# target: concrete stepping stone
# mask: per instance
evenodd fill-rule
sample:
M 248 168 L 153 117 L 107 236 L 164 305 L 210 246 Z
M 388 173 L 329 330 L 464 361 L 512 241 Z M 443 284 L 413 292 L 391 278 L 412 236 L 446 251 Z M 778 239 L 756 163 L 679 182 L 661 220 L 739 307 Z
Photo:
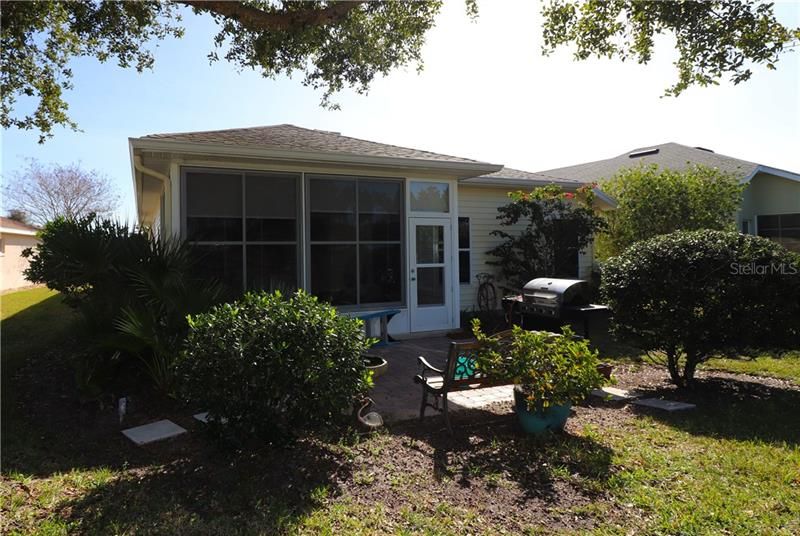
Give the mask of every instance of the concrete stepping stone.
M 661 409 L 670 412 L 693 409 L 697 408 L 695 404 L 652 398 L 641 399 L 631 402 L 636 405 Z
M 126 437 L 139 446 L 176 437 L 187 432 L 187 430 L 173 422 L 165 419 L 144 425 L 124 430 L 122 432 Z
M 193 415 L 193 418 L 200 422 L 204 424 L 208 424 L 209 420 L 208 417 L 209 413 L 207 412 L 202 412 Z M 223 417 L 220 421 L 224 425 L 227 421 L 227 419 Z
M 604 387 L 600 389 L 596 389 L 591 392 L 592 395 L 607 400 L 616 401 L 633 400 L 641 396 L 638 392 L 611 387 Z

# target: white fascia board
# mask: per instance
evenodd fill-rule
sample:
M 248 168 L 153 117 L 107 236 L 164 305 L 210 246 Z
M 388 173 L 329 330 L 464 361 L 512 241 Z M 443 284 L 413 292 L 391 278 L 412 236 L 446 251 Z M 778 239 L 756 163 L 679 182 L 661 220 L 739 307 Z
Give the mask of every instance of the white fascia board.
M 504 166 L 480 162 L 459 162 L 346 154 L 297 150 L 281 150 L 203 143 L 191 143 L 166 140 L 131 138 L 130 141 L 133 149 L 186 154 L 212 156 L 244 157 L 297 162 L 332 164 L 367 165 L 380 167 L 420 169 L 451 172 L 463 177 L 472 177 L 498 171 Z
M 137 185 L 137 181 L 135 165 L 135 160 L 134 142 L 135 138 L 128 138 L 129 152 L 129 159 L 131 168 L 131 172 L 135 205 L 135 215 L 138 225 L 138 221 L 140 218 L 140 200 L 139 191 Z
M 744 182 L 750 182 L 755 175 L 759 173 L 763 173 L 772 175 L 798 182 L 800 182 L 800 174 L 795 173 L 780 169 L 762 165 L 758 165 L 753 171 L 752 173 L 745 177 Z
M 38 231 L 26 230 L 11 228 L 0 227 L 0 234 L 9 234 L 27 236 L 36 236 Z

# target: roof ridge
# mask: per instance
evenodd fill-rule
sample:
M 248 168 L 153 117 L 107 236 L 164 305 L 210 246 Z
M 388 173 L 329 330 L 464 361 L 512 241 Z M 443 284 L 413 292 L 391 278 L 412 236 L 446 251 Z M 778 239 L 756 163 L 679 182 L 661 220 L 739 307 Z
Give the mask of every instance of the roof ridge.
M 281 124 L 258 125 L 247 127 L 240 127 L 192 131 L 171 132 L 148 134 L 140 137 L 146 138 L 192 134 L 206 134 L 238 131 L 270 128 L 286 126 L 307 130 L 314 130 L 287 123 L 279 123 Z

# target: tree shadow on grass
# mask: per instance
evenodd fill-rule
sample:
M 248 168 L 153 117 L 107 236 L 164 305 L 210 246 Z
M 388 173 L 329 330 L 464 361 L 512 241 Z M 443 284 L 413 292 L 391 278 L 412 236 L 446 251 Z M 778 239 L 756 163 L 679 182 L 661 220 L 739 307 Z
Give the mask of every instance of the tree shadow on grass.
M 564 495 L 590 496 L 596 487 L 589 483 L 605 481 L 610 474 L 613 451 L 590 437 L 575 436 L 567 432 L 550 433 L 541 437 L 527 436 L 518 429 L 516 416 L 512 414 L 500 415 L 487 411 L 474 409 L 459 412 L 453 419 L 453 435 L 442 428 L 439 416 L 422 425 L 417 422 L 408 422 L 394 428 L 392 433 L 406 436 L 427 452 L 432 452 L 434 477 L 440 481 L 452 478 L 460 486 L 468 488 L 496 475 L 517 483 L 523 492 L 522 500 L 536 500 L 548 503 L 568 504 L 576 501 Z
M 800 389 L 781 385 L 777 381 L 774 385 L 719 376 L 697 379 L 697 385 L 692 389 L 661 389 L 646 393 L 646 396 L 689 402 L 697 405 L 696 409 L 671 413 L 659 410 L 633 406 L 637 412 L 649 415 L 661 422 L 695 435 L 750 441 L 758 441 L 796 445 L 800 444 L 800 420 L 797 412 L 800 407 Z
M 341 483 L 351 479 L 352 467 L 343 456 L 319 442 L 304 441 L 293 448 L 266 448 L 253 452 L 230 454 L 218 451 L 209 452 L 195 452 L 193 456 L 162 465 L 155 465 L 125 472 L 122 477 L 96 487 L 74 500 L 62 503 L 58 509 L 59 517 L 80 526 L 81 532 L 101 534 L 120 533 L 140 534 L 145 533 L 205 533 L 209 534 L 240 533 L 272 534 L 291 531 L 298 521 L 321 505 L 321 501 L 340 492 Z

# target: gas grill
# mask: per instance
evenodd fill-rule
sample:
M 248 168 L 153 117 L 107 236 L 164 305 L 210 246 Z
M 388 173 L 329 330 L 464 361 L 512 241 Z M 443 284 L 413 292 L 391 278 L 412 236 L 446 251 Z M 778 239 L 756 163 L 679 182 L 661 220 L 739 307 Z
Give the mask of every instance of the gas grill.
M 504 302 L 508 323 L 518 323 L 524 328 L 526 317 L 531 317 L 556 321 L 580 320 L 583 324 L 584 336 L 588 337 L 589 327 L 589 316 L 594 313 L 608 310 L 607 306 L 590 304 L 589 284 L 583 280 L 548 278 L 537 278 L 530 281 L 524 286 L 519 295 L 504 298 Z
M 589 304 L 588 287 L 586 281 L 581 280 L 546 278 L 538 278 L 530 281 L 523 287 L 519 309 L 521 313 L 537 315 L 552 318 L 559 318 L 563 316 L 565 307 L 583 306 Z

